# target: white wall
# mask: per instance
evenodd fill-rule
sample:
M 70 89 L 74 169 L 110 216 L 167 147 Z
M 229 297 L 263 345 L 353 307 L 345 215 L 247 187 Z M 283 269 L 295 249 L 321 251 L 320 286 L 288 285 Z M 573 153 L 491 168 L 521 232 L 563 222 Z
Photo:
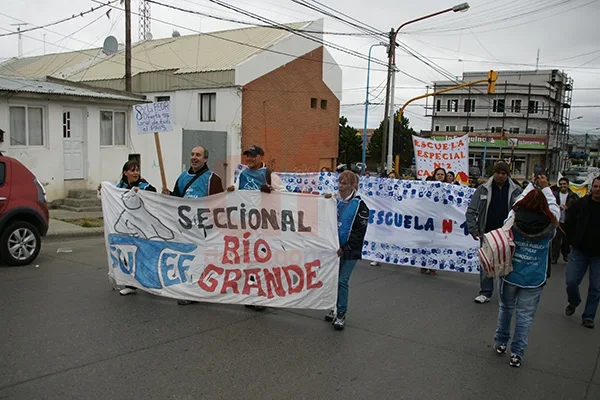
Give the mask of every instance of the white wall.
M 342 70 L 325 46 L 324 48 L 323 81 L 340 101 L 342 101 Z
M 313 41 L 291 33 L 287 37 L 277 43 L 268 49 L 296 56 L 293 58 L 287 55 L 275 53 L 270 51 L 262 51 L 249 58 L 237 66 L 235 74 L 236 84 L 242 86 L 274 70 L 291 62 L 297 57 L 302 56 L 320 47 L 323 36 L 322 34 L 309 34 L 317 40 Z M 323 18 L 306 25 L 303 29 L 315 31 L 323 31 Z
M 184 90 L 167 93 L 146 93 L 148 99 L 153 99 L 157 96 L 167 95 L 171 97 L 171 107 L 173 115 L 174 131 L 159 134 L 168 187 L 172 190 L 175 182 L 182 170 L 182 165 L 186 160 L 182 160 L 182 129 L 192 130 L 221 131 L 227 132 L 228 173 L 228 177 L 221 177 L 228 182 L 232 182 L 234 168 L 240 162 L 241 146 L 241 94 L 238 88 L 222 88 L 224 89 Z M 134 151 L 141 154 L 143 176 L 157 188 L 161 186 L 160 173 L 153 134 L 138 135 L 135 130 L 135 123 L 132 116 L 132 143 Z M 214 122 L 200 122 L 200 93 L 216 93 L 216 117 Z M 209 162 L 217 162 L 217 160 L 209 160 Z
M 6 155 L 16 158 L 31 170 L 45 187 L 50 201 L 67 197 L 69 187 L 76 183 L 79 188 L 95 189 L 99 183 L 105 180 L 116 180 L 120 177 L 121 168 L 131 151 L 128 146 L 106 147 L 100 147 L 99 116 L 100 109 L 107 110 L 117 110 L 128 111 L 128 106 L 102 105 L 56 101 L 22 100 L 13 98 L 9 101 L 0 99 L 0 128 L 5 131 L 5 140 L 0 145 L 0 150 Z M 64 181 L 64 165 L 62 129 L 62 119 L 63 107 L 76 107 L 83 108 L 84 130 L 84 173 L 86 180 Z M 37 147 L 10 146 L 9 105 L 44 106 L 45 146 Z

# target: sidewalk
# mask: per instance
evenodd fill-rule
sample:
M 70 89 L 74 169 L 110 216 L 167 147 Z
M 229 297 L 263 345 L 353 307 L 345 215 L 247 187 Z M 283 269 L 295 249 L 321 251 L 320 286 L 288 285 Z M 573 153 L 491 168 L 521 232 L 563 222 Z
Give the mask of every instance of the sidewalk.
M 49 229 L 47 233 L 48 238 L 78 237 L 99 236 L 104 234 L 104 227 L 93 227 L 87 228 L 71 223 L 66 222 L 61 220 L 69 220 L 89 218 L 91 219 L 102 218 L 102 212 L 78 212 L 63 210 L 49 210 L 50 216 Z

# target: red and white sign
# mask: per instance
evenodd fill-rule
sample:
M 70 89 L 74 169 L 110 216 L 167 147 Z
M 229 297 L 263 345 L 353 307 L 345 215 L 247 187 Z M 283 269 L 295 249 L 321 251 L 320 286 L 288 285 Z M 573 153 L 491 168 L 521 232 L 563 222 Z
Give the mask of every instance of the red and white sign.
M 425 179 L 433 174 L 433 171 L 437 168 L 443 168 L 447 171 L 454 171 L 457 181 L 467 184 L 468 178 L 469 137 L 465 136 L 443 141 L 433 140 L 413 136 L 413 143 L 418 179 Z

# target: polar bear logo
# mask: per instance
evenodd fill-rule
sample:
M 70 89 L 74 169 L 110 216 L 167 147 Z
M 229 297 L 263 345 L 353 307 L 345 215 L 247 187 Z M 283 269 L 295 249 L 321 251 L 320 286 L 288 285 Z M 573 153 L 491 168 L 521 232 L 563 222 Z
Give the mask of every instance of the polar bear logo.
M 115 231 L 122 234 L 148 240 L 155 239 L 159 239 L 167 241 L 174 239 L 174 233 L 161 222 L 157 217 L 153 215 L 146 209 L 142 200 L 136 191 L 130 190 L 122 195 L 121 198 L 125 208 L 120 215 L 114 227 Z

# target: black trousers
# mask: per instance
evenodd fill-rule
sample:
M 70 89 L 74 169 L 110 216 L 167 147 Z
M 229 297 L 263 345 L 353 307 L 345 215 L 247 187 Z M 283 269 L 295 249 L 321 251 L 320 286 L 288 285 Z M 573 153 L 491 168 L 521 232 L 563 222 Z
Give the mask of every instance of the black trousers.
M 560 224 L 560 229 L 557 229 L 556 235 L 552 242 L 551 248 L 552 252 L 552 258 L 553 262 L 557 262 L 561 253 L 562 253 L 563 257 L 568 257 L 570 250 L 570 246 L 565 233 L 565 226 L 562 224 Z

